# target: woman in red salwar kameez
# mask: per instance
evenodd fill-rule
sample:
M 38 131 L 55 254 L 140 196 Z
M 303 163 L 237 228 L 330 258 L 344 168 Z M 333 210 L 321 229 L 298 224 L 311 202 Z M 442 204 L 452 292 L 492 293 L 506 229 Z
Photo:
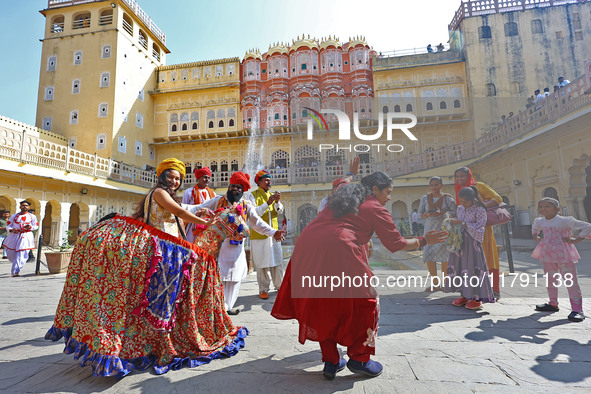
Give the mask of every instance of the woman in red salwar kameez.
M 373 377 L 383 372 L 381 364 L 369 358 L 374 355 L 379 313 L 379 303 L 375 287 L 376 281 L 369 266 L 366 246 L 375 232 L 385 247 L 392 252 L 403 250 L 414 250 L 429 243 L 439 243 L 445 240 L 446 232 L 428 232 L 424 238 L 404 239 L 397 230 L 385 205 L 392 190 L 392 179 L 382 172 L 376 172 L 362 179 L 361 184 L 354 184 L 341 187 L 331 198 L 326 209 L 304 229 L 298 239 L 271 314 L 278 319 L 297 319 L 300 325 L 299 340 L 302 345 L 307 339 L 319 342 L 322 353 L 322 359 L 325 364 L 323 374 L 329 381 L 346 366 L 353 372 Z M 339 356 L 337 344 L 347 347 L 348 363 Z

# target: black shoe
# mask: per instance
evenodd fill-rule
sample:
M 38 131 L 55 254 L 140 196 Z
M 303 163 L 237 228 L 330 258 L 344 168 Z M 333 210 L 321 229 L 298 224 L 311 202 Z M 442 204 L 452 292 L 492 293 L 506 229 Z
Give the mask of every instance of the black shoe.
M 568 319 L 569 321 L 578 322 L 582 322 L 585 318 L 585 317 L 582 312 L 577 312 L 573 311 L 568 315 Z
M 238 315 L 240 312 L 241 311 L 237 308 L 233 308 L 235 309 L 231 309 L 227 311 L 227 314 L 230 315 Z
M 325 362 L 324 364 L 323 375 L 326 379 L 331 380 L 335 379 L 336 373 L 337 373 L 343 370 L 347 364 L 346 360 L 342 358 L 341 357 L 338 364 L 333 364 L 330 362 Z
M 559 310 L 559 308 L 551 305 L 547 303 L 543 304 L 536 305 L 535 309 L 536 311 L 549 312 L 558 312 Z

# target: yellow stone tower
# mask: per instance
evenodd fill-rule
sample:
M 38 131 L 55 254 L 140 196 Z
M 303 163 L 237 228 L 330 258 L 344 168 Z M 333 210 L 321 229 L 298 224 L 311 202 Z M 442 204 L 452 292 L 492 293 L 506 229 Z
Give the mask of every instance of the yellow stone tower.
M 37 127 L 57 132 L 67 138 L 70 147 L 140 167 L 148 165 L 155 166 L 155 152 L 149 146 L 153 137 L 153 99 L 148 93 L 155 85 L 155 69 L 165 63 L 165 55 L 170 52 L 165 45 L 165 35 L 138 5 L 135 0 L 74 0 L 66 2 L 59 0 L 49 0 L 47 9 L 40 11 L 46 18 L 46 23 L 42 51 L 36 122 Z

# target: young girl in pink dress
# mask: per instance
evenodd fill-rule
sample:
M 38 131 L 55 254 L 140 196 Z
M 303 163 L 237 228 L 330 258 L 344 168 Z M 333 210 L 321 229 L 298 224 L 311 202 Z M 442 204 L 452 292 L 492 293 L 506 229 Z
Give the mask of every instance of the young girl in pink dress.
M 591 238 L 591 223 L 580 221 L 570 216 L 564 217 L 559 215 L 559 203 L 556 199 L 545 197 L 538 202 L 538 212 L 542 217 L 536 218 L 532 226 L 533 239 L 538 243 L 531 256 L 542 261 L 545 275 L 547 275 L 547 289 L 550 302 L 536 306 L 536 311 L 555 312 L 559 310 L 557 297 L 559 284 L 567 287 L 572 310 L 568 317 L 569 321 L 580 322 L 584 320 L 582 305 L 582 295 L 577 277 L 576 264 L 581 257 L 574 245 L 587 238 Z M 581 230 L 577 238 L 572 237 L 572 230 Z M 541 237 L 540 232 L 544 233 Z

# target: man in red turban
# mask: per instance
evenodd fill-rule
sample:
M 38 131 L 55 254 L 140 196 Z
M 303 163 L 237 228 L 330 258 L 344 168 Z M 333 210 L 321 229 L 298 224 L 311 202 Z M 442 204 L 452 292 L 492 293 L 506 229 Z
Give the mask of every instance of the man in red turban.
M 272 237 L 277 241 L 283 240 L 285 231 L 275 229 L 267 224 L 256 212 L 256 208 L 250 201 L 246 201 L 243 197 L 244 191 L 250 189 L 250 179 L 249 175 L 242 172 L 235 172 L 231 177 L 229 182 L 230 184 L 225 195 L 219 195 L 199 205 L 195 205 L 187 208 L 191 213 L 195 213 L 204 208 L 214 211 L 234 204 L 241 205 L 247 221 L 251 228 L 266 236 Z M 225 305 L 229 315 L 236 315 L 239 311 L 234 305 L 237 299 L 241 280 L 247 275 L 247 265 L 246 256 L 243 243 L 239 243 L 233 242 L 229 237 L 223 241 L 218 258 L 218 265 L 224 289 Z
M 215 197 L 216 193 L 212 189 L 208 187 L 212 174 L 208 167 L 204 167 L 200 168 L 195 168 L 194 173 L 197 185 L 184 191 L 182 202 L 183 204 L 196 205 L 201 204 Z M 186 230 L 187 241 L 193 243 L 195 239 L 195 227 L 193 223 L 188 223 Z

